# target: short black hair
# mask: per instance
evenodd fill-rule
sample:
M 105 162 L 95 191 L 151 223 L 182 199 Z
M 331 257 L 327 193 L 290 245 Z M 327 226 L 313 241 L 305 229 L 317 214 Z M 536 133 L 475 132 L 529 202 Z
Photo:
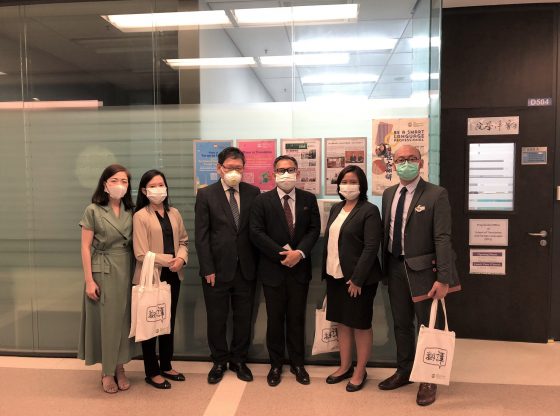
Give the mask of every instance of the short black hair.
M 244 166 L 245 164 L 245 156 L 244 154 L 239 148 L 235 147 L 228 147 L 224 149 L 218 154 L 218 163 L 222 166 L 226 159 L 230 158 L 237 159 L 241 159 L 243 163 Z
M 123 166 L 119 164 L 112 164 L 104 169 L 99 179 L 98 184 L 91 199 L 92 203 L 102 206 L 108 205 L 109 201 L 109 194 L 105 190 L 105 184 L 109 178 L 120 172 L 125 172 L 128 179 L 128 186 L 126 194 L 123 196 L 122 201 L 126 210 L 128 211 L 134 208 L 131 195 L 131 176 L 128 170 Z
M 337 185 L 337 191 L 341 199 L 345 200 L 344 196 L 340 194 L 340 186 L 341 182 L 346 174 L 351 172 L 356 174 L 359 183 L 360 193 L 359 200 L 367 201 L 368 197 L 367 196 L 368 186 L 367 177 L 363 170 L 359 166 L 353 165 L 347 165 L 338 175 L 336 183 Z
M 142 192 L 142 188 L 146 188 L 147 184 L 156 176 L 161 176 L 164 182 L 167 189 L 167 196 L 164 200 L 163 203 L 165 211 L 169 211 L 169 188 L 166 179 L 165 175 L 161 171 L 154 169 L 148 171 L 143 174 L 140 181 L 139 186 L 136 205 L 135 212 L 137 212 L 146 206 L 150 205 L 150 202 L 146 195 Z
M 273 165 L 275 169 L 277 164 L 277 163 L 283 160 L 287 160 L 292 161 L 295 165 L 296 169 L 298 167 L 298 163 L 296 159 L 294 157 L 287 155 L 280 155 L 275 159 Z

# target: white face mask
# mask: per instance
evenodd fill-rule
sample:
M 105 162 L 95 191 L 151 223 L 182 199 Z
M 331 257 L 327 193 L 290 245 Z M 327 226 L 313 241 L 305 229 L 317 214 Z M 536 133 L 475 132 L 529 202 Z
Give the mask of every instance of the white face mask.
M 233 170 L 226 173 L 225 172 L 223 177 L 224 181 L 228 186 L 233 187 L 239 184 L 241 180 L 242 176 L 243 175 L 235 170 Z
M 165 187 L 157 187 L 153 188 L 147 188 L 146 191 L 146 195 L 149 200 L 154 204 L 159 204 L 163 202 L 166 198 L 167 196 L 167 188 Z
M 117 200 L 122 199 L 126 193 L 128 188 L 123 185 L 118 184 L 116 185 L 106 185 L 105 191 L 109 194 L 110 198 Z
M 291 192 L 295 186 L 297 173 L 290 173 L 286 172 L 282 174 L 275 174 L 276 185 L 282 190 L 287 193 Z
M 339 192 L 346 200 L 351 201 L 352 201 L 358 198 L 360 194 L 360 188 L 359 184 L 340 184 L 339 188 Z

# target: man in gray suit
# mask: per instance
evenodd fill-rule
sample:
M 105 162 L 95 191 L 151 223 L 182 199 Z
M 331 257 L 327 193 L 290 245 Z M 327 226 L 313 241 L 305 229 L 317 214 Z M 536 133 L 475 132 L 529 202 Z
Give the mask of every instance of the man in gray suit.
M 384 231 L 383 254 L 384 272 L 388 279 L 389 292 L 397 350 L 397 373 L 378 384 L 381 390 L 392 390 L 408 384 L 415 356 L 415 336 L 414 317 L 419 325 L 428 325 L 431 303 L 431 299 L 443 299 L 448 292 L 460 289 L 454 262 L 454 254 L 451 244 L 451 211 L 447 191 L 443 188 L 425 181 L 418 175 L 423 164 L 419 150 L 409 145 L 402 145 L 394 155 L 394 168 L 400 179 L 400 183 L 385 190 L 382 200 L 382 207 Z M 436 384 L 420 383 L 417 398 L 417 404 L 423 406 L 432 404 L 436 398 Z

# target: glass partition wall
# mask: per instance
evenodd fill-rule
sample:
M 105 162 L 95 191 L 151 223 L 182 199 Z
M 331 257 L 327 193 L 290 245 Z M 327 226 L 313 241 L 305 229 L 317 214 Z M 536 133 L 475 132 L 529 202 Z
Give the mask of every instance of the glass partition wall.
M 194 140 L 274 140 L 280 153 L 280 139 L 320 138 L 323 152 L 325 138 L 367 137 L 366 167 L 371 189 L 372 176 L 372 119 L 430 117 L 430 180 L 438 182 L 439 116 L 439 42 L 440 2 L 423 0 L 293 1 L 287 6 L 277 1 L 144 1 L 48 2 L 0 7 L 0 166 L 4 194 L 0 215 L 0 353 L 73 355 L 77 348 L 83 286 L 78 223 L 104 166 L 117 161 L 131 169 L 135 199 L 139 177 L 150 168 L 162 169 L 168 177 L 171 203 L 181 211 L 190 237 L 194 241 Z M 179 357 L 205 359 L 209 356 L 206 340 L 206 317 L 195 249 L 192 243 L 177 316 L 176 352 Z M 391 363 L 396 359 L 387 289 L 381 285 L 375 301 L 373 363 Z M 321 238 L 313 252 L 314 272 L 307 308 L 307 342 L 310 349 L 313 339 L 315 307 L 320 304 L 326 290 L 319 274 L 323 242 Z M 249 359 L 256 361 L 266 360 L 266 311 L 260 290 L 256 302 L 254 337 Z M 338 355 L 313 357 L 308 353 L 309 362 L 334 362 Z M 325 185 L 322 179 L 318 199 L 326 198 Z M 326 161 L 322 156 L 320 173 L 324 175 Z M 380 197 L 370 197 L 372 202 L 380 205 Z

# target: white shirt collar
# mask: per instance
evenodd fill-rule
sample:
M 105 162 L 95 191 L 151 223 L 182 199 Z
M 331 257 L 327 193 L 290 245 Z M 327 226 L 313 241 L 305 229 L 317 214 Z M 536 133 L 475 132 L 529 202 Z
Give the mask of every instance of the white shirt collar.
M 410 196 L 411 195 L 413 194 L 420 180 L 421 176 L 419 174 L 418 177 L 412 182 L 407 185 L 406 184 L 407 192 Z M 400 183 L 397 189 L 397 194 L 399 194 L 402 188 L 406 187 Z
M 290 193 L 287 193 L 278 187 L 276 187 L 279 197 L 282 201 L 285 195 L 289 195 L 291 199 L 295 201 L 296 192 L 296 188 L 294 187 L 291 191 Z
M 231 187 L 225 183 L 225 182 L 222 177 L 220 180 L 222 184 L 223 188 L 225 192 L 228 192 L 230 188 L 232 188 L 239 192 L 239 184 L 235 186 Z

